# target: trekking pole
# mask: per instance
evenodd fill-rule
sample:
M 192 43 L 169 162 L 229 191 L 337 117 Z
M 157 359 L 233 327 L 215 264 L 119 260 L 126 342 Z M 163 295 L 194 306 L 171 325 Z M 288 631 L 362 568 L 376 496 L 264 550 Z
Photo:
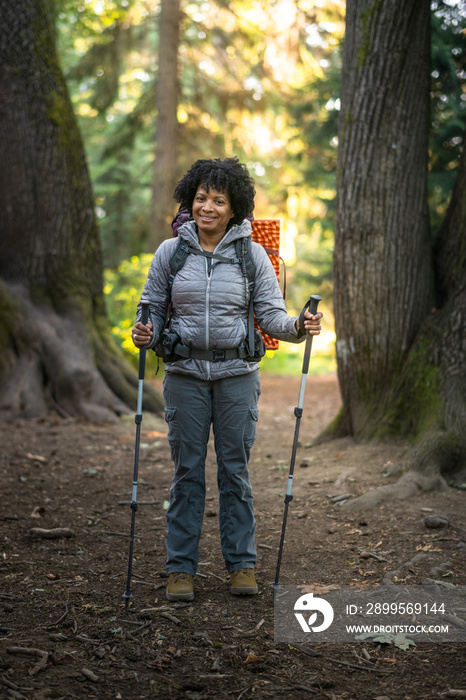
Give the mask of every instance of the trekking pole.
M 135 524 L 135 519 L 137 507 L 137 490 L 139 457 L 140 437 L 142 418 L 142 408 L 143 386 L 145 370 L 146 346 L 142 346 L 139 351 L 138 393 L 137 398 L 137 408 L 135 417 L 136 429 L 134 465 L 133 477 L 132 498 L 130 505 L 131 511 L 131 520 L 130 539 L 128 569 L 126 591 L 122 596 L 125 600 L 125 613 L 127 613 L 130 599 L 133 597 L 130 590 L 134 544 Z M 141 323 L 145 325 L 149 317 L 149 301 L 141 301 Z
M 308 332 L 306 332 L 306 338 L 299 398 L 297 407 L 295 407 L 294 412 L 296 419 L 295 431 L 289 470 L 287 490 L 284 501 L 285 507 L 278 556 L 275 580 L 273 587 L 276 591 L 279 587 L 279 578 L 286 528 L 289 503 L 292 501 L 293 497 L 291 493 L 295 461 L 297 449 L 300 424 L 301 418 L 303 414 L 303 407 L 305 388 L 309 365 L 313 336 Z M 308 301 L 301 312 L 299 320 L 299 326 L 303 328 L 304 320 L 304 313 L 308 308 L 312 316 L 316 314 L 321 297 L 317 295 L 311 295 Z

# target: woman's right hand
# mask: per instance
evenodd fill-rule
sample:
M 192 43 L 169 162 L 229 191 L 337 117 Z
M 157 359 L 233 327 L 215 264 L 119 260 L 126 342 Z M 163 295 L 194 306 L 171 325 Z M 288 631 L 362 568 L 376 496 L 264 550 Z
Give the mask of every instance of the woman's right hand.
M 152 325 L 151 321 L 145 325 L 138 321 L 135 325 L 132 330 L 132 340 L 136 347 L 142 347 L 150 343 L 153 336 Z

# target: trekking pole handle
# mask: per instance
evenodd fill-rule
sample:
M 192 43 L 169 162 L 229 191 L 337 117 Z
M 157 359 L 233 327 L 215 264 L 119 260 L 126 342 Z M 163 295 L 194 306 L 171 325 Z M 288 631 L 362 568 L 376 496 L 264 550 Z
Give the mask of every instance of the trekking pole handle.
M 141 324 L 146 325 L 149 319 L 149 301 L 145 300 L 141 300 Z
M 137 413 L 140 415 L 142 413 L 141 409 L 142 393 L 142 383 L 144 379 L 145 370 L 146 348 L 145 346 L 139 348 L 139 370 L 138 377 L 139 381 L 138 396 L 138 409 Z M 149 302 L 146 300 L 141 300 L 141 322 L 144 326 L 147 324 L 149 317 Z
M 305 332 L 306 340 L 304 357 L 303 360 L 303 369 L 302 367 L 303 379 L 307 375 L 309 366 L 313 337 L 310 333 L 305 331 L 304 326 L 304 314 L 307 308 L 312 315 L 316 315 L 319 302 L 321 301 L 321 297 L 318 295 L 311 295 L 308 301 L 304 307 L 300 315 L 300 319 L 299 323 L 301 332 Z M 304 386 L 302 391 L 304 394 Z
M 315 315 L 317 312 L 319 302 L 323 299 L 318 295 L 311 295 L 309 301 L 309 310 L 312 315 Z
M 317 314 L 318 305 L 322 298 L 318 295 L 311 295 L 309 299 L 303 308 L 300 314 L 299 319 L 299 327 L 301 336 L 305 333 L 304 324 L 304 315 L 306 310 L 309 309 L 309 312 L 313 315 Z

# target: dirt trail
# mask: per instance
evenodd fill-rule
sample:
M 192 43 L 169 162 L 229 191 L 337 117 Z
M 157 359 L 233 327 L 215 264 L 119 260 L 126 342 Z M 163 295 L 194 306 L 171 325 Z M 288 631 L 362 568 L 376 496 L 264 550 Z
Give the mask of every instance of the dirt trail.
M 207 469 L 207 502 L 194 604 L 167 607 L 165 597 L 164 508 L 171 480 L 171 462 L 163 418 L 146 416 L 143 421 L 131 614 L 124 616 L 122 595 L 126 584 L 130 509 L 121 503 L 130 500 L 134 449 L 134 419 L 131 415 L 116 425 L 98 425 L 58 418 L 3 423 L 0 440 L 0 474 L 3 506 L 0 521 L 2 544 L 0 610 L 0 697 L 51 698 L 244 698 L 265 698 L 394 699 L 440 698 L 449 688 L 466 690 L 465 644 L 419 644 L 404 650 L 388 643 L 316 644 L 305 651 L 275 641 L 272 590 L 295 419 L 292 411 L 298 400 L 300 378 L 263 376 L 257 441 L 250 461 L 257 521 L 259 596 L 244 599 L 230 596 L 220 551 L 214 451 L 209 449 Z M 442 582 L 466 586 L 466 512 L 463 490 L 426 494 L 408 502 L 399 501 L 361 514 L 348 514 L 332 499 L 349 493 L 351 498 L 394 479 L 383 473 L 403 455 L 404 444 L 358 445 L 347 439 L 312 448 L 313 439 L 338 411 L 339 395 L 335 375 L 308 379 L 280 583 L 332 585 L 380 584 L 388 572 L 398 571 L 398 581 L 416 585 L 436 572 Z M 31 528 L 57 528 L 70 528 L 74 536 L 53 540 L 31 535 Z M 424 520 L 429 513 L 448 517 L 448 528 L 427 529 Z M 40 650 L 33 656 L 11 651 L 16 647 Z

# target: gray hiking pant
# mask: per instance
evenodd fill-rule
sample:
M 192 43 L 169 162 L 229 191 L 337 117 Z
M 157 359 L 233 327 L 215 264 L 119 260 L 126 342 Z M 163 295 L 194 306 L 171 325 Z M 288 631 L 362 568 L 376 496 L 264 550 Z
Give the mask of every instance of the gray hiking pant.
M 207 382 L 192 376 L 173 373 L 165 375 L 164 383 L 165 417 L 168 424 L 168 438 L 174 463 L 174 477 L 170 492 L 170 503 L 167 513 L 167 533 L 166 540 L 168 573 L 185 572 L 195 575 L 198 563 L 198 548 L 205 506 L 205 462 L 210 429 L 212 423 L 217 459 L 217 479 L 219 494 L 219 521 L 222 552 L 228 573 L 237 569 L 254 568 L 256 560 L 255 529 L 252 489 L 249 480 L 248 463 L 250 450 L 255 440 L 258 414 L 257 404 L 260 394 L 258 370 L 251 373 Z

